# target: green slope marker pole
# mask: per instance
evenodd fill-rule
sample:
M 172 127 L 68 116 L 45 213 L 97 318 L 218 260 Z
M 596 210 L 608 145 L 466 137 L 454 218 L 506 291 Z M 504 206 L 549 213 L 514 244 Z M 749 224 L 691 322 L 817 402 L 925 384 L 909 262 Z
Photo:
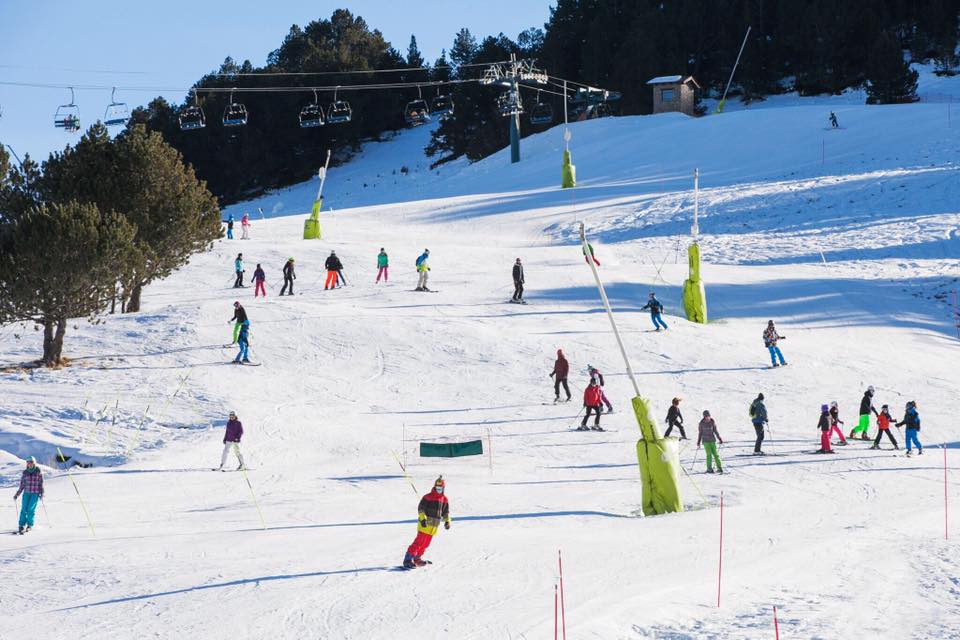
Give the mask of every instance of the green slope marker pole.
M 91 531 L 94 536 L 96 536 L 95 529 L 86 506 L 83 500 L 76 483 L 74 480 L 73 475 L 68 467 L 66 470 L 69 478 L 74 488 L 77 495 Z M 61 461 L 66 459 L 58 446 L 57 451 Z
M 415 494 L 419 497 L 419 493 L 416 488 L 405 467 L 401 461 L 398 455 L 395 451 L 391 451 L 394 457 L 401 469 L 404 475 L 411 487 Z

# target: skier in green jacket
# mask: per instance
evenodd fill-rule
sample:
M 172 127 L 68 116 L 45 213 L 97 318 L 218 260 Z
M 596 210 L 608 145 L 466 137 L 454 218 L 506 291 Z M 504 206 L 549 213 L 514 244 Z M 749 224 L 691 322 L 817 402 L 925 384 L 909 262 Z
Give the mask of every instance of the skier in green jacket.
M 376 278 L 375 283 L 379 283 L 382 275 L 385 284 L 388 280 L 388 274 L 389 260 L 384 248 L 381 248 L 377 258 L 378 272 Z

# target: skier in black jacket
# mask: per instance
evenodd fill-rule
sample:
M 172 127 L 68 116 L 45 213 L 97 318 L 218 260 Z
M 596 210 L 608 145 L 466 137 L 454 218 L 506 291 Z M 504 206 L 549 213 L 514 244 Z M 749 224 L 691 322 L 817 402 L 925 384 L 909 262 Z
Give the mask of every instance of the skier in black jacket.
M 680 440 L 684 440 L 687 439 L 683 425 L 683 418 L 679 406 L 682 398 L 677 397 L 673 398 L 671 406 L 668 410 L 666 418 L 668 428 L 664 434 L 664 438 L 668 437 L 674 427 L 677 427 L 680 433 Z
M 523 303 L 522 297 L 524 288 L 523 286 L 524 282 L 524 276 L 522 263 L 520 258 L 517 258 L 512 270 L 512 274 L 515 290 L 512 298 L 512 302 L 518 302 Z
M 331 252 L 330 256 L 325 260 L 325 268 L 327 271 L 327 276 L 324 288 L 325 290 L 335 288 L 337 284 L 339 273 L 344 268 L 340 260 L 336 255 L 335 252 Z
M 234 307 L 235 311 L 233 317 L 228 322 L 228 324 L 234 321 L 233 339 L 232 344 L 236 344 L 238 341 L 238 336 L 243 322 L 248 320 L 247 314 L 244 308 L 239 301 L 234 301 Z
M 288 285 L 289 287 L 289 295 L 294 295 L 293 288 L 293 282 L 296 278 L 295 269 L 295 262 L 293 257 L 290 257 L 283 267 L 283 272 L 284 284 L 279 295 L 284 295 L 287 290 Z

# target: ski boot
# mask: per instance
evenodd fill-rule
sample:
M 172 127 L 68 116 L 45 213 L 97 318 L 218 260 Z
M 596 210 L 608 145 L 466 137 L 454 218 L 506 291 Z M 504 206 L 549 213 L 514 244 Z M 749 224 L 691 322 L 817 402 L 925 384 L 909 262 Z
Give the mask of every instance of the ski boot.
M 585 431 L 589 430 L 589 426 L 588 428 L 587 426 L 582 424 L 583 425 L 578 426 L 576 430 L 579 431 Z
M 20 526 L 18 530 L 18 534 L 21 535 L 25 534 L 24 533 L 24 527 L 22 526 Z
M 411 569 L 416 567 L 413 556 L 407 552 L 403 561 L 402 565 L 404 568 Z
M 876 450 L 880 449 L 879 445 L 874 445 L 868 448 L 871 450 Z
M 912 455 L 912 450 L 908 449 L 906 453 L 906 457 L 911 457 Z
M 415 557 L 414 559 L 413 557 L 413 562 L 416 567 L 422 567 L 430 563 L 428 561 L 424 561 L 421 557 Z
M 589 429 L 596 431 L 604 431 L 604 429 L 598 425 L 594 425 Z
M 923 451 L 921 447 L 919 450 L 918 448 L 918 455 L 922 455 Z
M 710 474 L 714 474 L 715 473 L 713 469 L 707 469 L 706 473 Z
M 24 530 L 24 533 L 29 532 L 33 529 L 32 525 L 27 525 Z

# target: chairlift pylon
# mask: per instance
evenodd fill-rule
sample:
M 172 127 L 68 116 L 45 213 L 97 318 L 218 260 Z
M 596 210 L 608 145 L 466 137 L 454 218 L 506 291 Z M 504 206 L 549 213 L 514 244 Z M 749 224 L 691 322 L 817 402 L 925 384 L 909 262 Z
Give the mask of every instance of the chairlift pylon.
M 408 103 L 404 109 L 404 117 L 407 125 L 412 126 L 422 125 L 430 119 L 428 106 L 426 102 L 422 97 L 421 87 L 418 84 L 418 99 Z
M 68 133 L 77 133 L 80 129 L 79 109 L 75 102 L 74 89 L 70 87 L 71 98 L 70 103 L 58 106 L 54 118 L 54 124 L 56 128 L 61 128 Z
M 248 115 L 245 105 L 241 103 L 235 103 L 233 100 L 234 89 L 231 89 L 229 101 L 224 111 L 222 121 L 224 127 L 234 127 L 247 125 Z
M 205 127 L 205 115 L 202 109 L 199 105 L 198 98 L 196 90 L 193 91 L 194 104 L 186 107 L 180 112 L 178 118 L 180 129 L 183 131 L 201 129 Z
M 316 89 L 313 90 L 314 99 L 313 103 L 306 105 L 302 107 L 299 116 L 300 128 L 313 128 L 323 126 L 325 123 L 323 109 L 319 104 Z
M 335 87 L 334 100 L 329 109 L 327 117 L 327 123 L 332 124 L 347 123 L 352 120 L 352 111 L 349 102 L 337 99 L 337 89 Z
M 116 102 L 115 95 L 116 88 L 113 87 L 111 93 L 111 100 L 105 111 L 103 122 L 106 127 L 119 126 L 125 126 L 129 120 L 130 116 L 129 110 L 127 104 L 123 102 Z

